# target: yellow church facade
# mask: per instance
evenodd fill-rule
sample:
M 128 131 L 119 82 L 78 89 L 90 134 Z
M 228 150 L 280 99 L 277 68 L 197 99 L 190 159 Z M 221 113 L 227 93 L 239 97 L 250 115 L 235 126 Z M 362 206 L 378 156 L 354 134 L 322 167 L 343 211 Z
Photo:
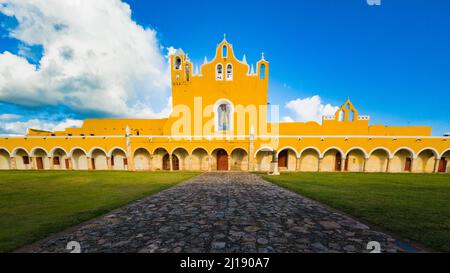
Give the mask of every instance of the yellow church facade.
M 174 170 L 211 171 L 256 171 L 276 173 L 282 171 L 327 172 L 389 172 L 450 173 L 450 137 L 431 136 L 431 127 L 419 126 L 397 126 L 369 125 L 370 117 L 361 115 L 348 99 L 333 116 L 324 116 L 321 124 L 314 122 L 273 122 L 272 109 L 268 103 L 268 87 L 270 64 L 263 56 L 254 66 L 247 63 L 245 56 L 241 61 L 235 57 L 233 46 L 224 39 L 217 47 L 214 59 L 210 61 L 206 60 L 200 67 L 194 65 L 186 54 L 181 50 L 170 56 L 173 112 L 169 117 L 160 119 L 86 119 L 81 128 L 69 128 L 64 131 L 50 132 L 30 129 L 25 136 L 0 138 L 0 169 L 27 170 L 118 170 L 141 171 Z

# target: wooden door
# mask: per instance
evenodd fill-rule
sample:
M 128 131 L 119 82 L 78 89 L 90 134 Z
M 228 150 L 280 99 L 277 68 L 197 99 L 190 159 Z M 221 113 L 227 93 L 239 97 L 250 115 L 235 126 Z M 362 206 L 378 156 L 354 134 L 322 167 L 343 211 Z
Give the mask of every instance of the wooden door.
M 178 171 L 180 169 L 179 166 L 179 160 L 177 156 L 176 155 L 172 155 L 172 168 L 174 171 Z
M 349 158 L 348 155 L 345 159 L 344 171 L 348 171 L 349 162 Z
M 92 170 L 96 170 L 95 159 L 93 158 L 91 158 Z
M 412 163 L 412 159 L 410 158 L 406 158 L 404 171 L 409 172 L 411 172 Z
M 41 157 L 36 157 L 36 161 L 37 169 L 39 170 L 43 170 L 44 168 L 43 162 L 43 158 Z
M 447 161 L 445 157 L 442 157 L 440 161 L 439 160 L 438 172 L 441 173 L 445 173 L 446 171 Z
M 228 169 L 228 156 L 225 150 L 219 150 L 217 153 L 217 170 L 220 171 L 227 171 Z
M 65 159 L 65 167 L 68 171 L 70 168 L 69 159 Z
M 288 168 L 288 150 L 284 150 L 279 154 L 278 159 L 278 167 L 281 168 Z
M 166 154 L 163 158 L 163 170 L 167 170 L 166 171 L 170 170 L 170 158 L 169 154 Z
M 339 151 L 336 155 L 335 164 L 335 171 L 339 172 L 340 170 L 341 172 L 342 156 L 340 152 Z

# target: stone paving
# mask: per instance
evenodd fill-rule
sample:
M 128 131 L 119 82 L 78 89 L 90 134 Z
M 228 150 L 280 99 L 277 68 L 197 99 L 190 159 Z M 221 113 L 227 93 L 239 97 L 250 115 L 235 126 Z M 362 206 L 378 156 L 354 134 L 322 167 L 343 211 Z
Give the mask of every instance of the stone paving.
M 414 252 L 419 250 L 386 234 L 375 230 L 342 214 L 265 181 L 257 175 L 246 173 L 206 173 L 194 178 L 189 181 L 157 194 L 143 199 L 121 209 L 20 250 L 20 252 L 68 252 L 65 247 L 69 241 L 79 241 L 82 252 L 101 252 L 180 253 L 213 253 L 217 252 L 236 253 L 247 252 L 251 253 L 346 252 L 367 252 L 367 242 L 374 241 L 381 243 L 381 252 Z

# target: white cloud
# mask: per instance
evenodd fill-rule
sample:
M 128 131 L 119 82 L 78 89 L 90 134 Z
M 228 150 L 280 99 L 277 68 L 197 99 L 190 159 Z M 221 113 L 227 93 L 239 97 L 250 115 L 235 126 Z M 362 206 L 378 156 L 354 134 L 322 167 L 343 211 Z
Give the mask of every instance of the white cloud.
M 166 101 L 170 95 L 170 86 L 169 67 L 154 30 L 140 26 L 131 19 L 131 10 L 129 5 L 118 0 L 82 0 L 72 1 L 50 0 L 0 0 L 0 12 L 8 16 L 14 16 L 18 22 L 17 28 L 10 30 L 10 36 L 19 40 L 22 44 L 18 56 L 6 51 L 0 54 L 0 100 L 25 106 L 66 105 L 75 112 L 84 113 L 98 112 L 111 116 L 158 117 L 168 112 Z M 31 63 L 25 58 L 30 54 L 28 46 L 42 45 L 43 55 L 37 66 Z
M 0 135 L 24 135 L 27 131 L 30 128 L 49 131 L 61 131 L 67 128 L 78 127 L 82 125 L 83 121 L 79 120 L 71 119 L 66 119 L 62 121 L 58 122 L 47 121 L 38 119 L 32 119 L 25 121 L 16 121 L 12 122 L 8 121 L 9 122 L 0 121 Z
M 330 104 L 323 104 L 319 95 L 314 96 L 300 99 L 293 100 L 286 103 L 285 107 L 290 115 L 286 116 L 281 119 L 285 122 L 290 122 L 294 121 L 301 122 L 315 121 L 321 123 L 323 115 L 334 115 L 339 108 Z
M 0 121 L 11 120 L 13 120 L 21 118 L 22 116 L 15 114 L 0 114 Z

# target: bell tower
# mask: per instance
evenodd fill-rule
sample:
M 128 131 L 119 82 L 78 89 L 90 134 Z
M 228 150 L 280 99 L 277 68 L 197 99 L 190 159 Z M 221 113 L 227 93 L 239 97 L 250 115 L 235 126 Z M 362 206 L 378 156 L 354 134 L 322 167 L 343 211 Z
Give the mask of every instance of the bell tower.
M 190 83 L 192 79 L 193 72 L 192 64 L 187 56 L 182 49 L 177 49 L 177 51 L 172 55 L 170 60 L 171 64 L 171 76 L 172 86 L 185 85 Z

